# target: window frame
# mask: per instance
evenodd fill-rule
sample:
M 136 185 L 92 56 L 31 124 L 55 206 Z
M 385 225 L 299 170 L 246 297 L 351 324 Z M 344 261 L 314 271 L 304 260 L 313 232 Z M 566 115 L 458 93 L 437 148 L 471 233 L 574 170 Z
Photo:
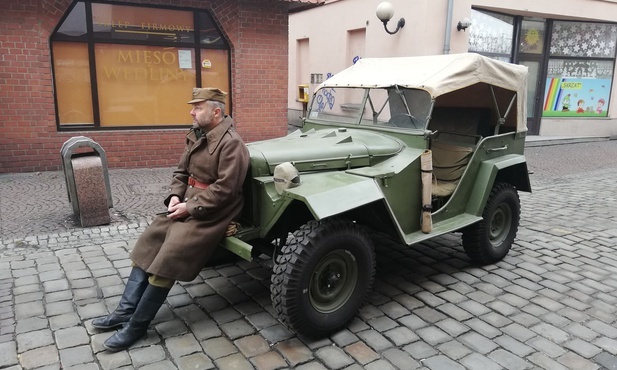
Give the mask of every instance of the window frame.
M 202 77 L 201 58 L 203 50 L 224 50 L 227 54 L 227 83 L 231 88 L 231 44 L 214 17 L 207 9 L 202 9 L 157 5 L 150 5 L 131 3 L 120 3 L 105 1 L 78 0 L 74 2 L 66 11 L 54 29 L 49 38 L 49 43 L 51 62 L 56 128 L 60 132 L 91 130 L 97 131 L 120 130 L 159 130 L 183 128 L 191 127 L 191 124 L 162 125 L 106 126 L 101 124 L 101 118 L 99 100 L 99 88 L 97 79 L 95 49 L 95 44 L 112 44 L 146 46 L 171 47 L 181 49 L 191 49 L 195 71 L 194 87 L 202 87 Z M 193 42 L 171 42 L 159 40 L 155 41 L 139 42 L 132 40 L 115 39 L 107 37 L 95 37 L 93 30 L 93 23 L 92 4 L 106 4 L 114 6 L 122 6 L 191 12 L 193 20 L 193 31 L 194 37 Z M 90 82 L 92 101 L 93 124 L 61 124 L 59 115 L 58 98 L 58 92 L 56 84 L 56 77 L 55 59 L 53 50 L 54 42 L 70 42 L 86 44 L 88 51 L 88 59 L 90 71 Z M 70 36 L 58 33 L 65 21 L 78 4 L 84 4 L 85 9 L 86 35 Z M 216 29 L 223 41 L 223 48 L 219 45 L 211 45 L 201 42 L 200 37 L 202 31 L 200 21 L 200 16 L 205 16 Z M 233 104 L 230 93 L 226 113 L 231 115 Z

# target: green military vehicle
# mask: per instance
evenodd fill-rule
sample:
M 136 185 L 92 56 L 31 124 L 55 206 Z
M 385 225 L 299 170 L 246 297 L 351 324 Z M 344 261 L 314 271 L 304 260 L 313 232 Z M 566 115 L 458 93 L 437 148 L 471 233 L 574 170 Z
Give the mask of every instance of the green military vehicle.
M 342 328 L 353 318 L 372 288 L 375 272 L 375 253 L 370 233 L 379 232 L 407 246 L 454 231 L 461 232 L 464 251 L 477 264 L 489 264 L 501 260 L 510 250 L 518 228 L 520 213 L 518 191 L 531 191 L 524 151 L 526 132 L 526 94 L 527 72 L 526 67 L 497 61 L 475 54 L 436 56 L 391 58 L 366 58 L 328 79 L 316 88 L 301 129 L 284 137 L 248 144 L 251 157 L 249 174 L 245 183 L 245 204 L 239 233 L 224 240 L 224 247 L 248 260 L 263 255 L 271 256 L 274 265 L 271 280 L 271 295 L 274 308 L 280 319 L 299 334 L 310 337 L 322 337 Z

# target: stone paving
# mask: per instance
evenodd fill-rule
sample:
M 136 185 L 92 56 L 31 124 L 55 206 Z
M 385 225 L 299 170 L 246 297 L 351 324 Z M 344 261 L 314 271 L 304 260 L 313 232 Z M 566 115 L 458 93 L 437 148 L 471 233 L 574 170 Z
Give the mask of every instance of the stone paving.
M 265 259 L 206 268 L 195 281 L 175 285 L 144 339 L 128 350 L 110 354 L 102 349 L 102 342 L 112 334 L 91 327 L 90 320 L 115 308 L 131 267 L 127 254 L 154 214 L 163 208 L 161 202 L 172 168 L 149 170 L 110 170 L 114 205 L 111 225 L 82 229 L 71 214 L 62 172 L 0 175 L 0 369 L 286 369 L 510 369 L 617 369 L 617 198 L 616 191 L 617 167 L 552 181 L 534 181 L 533 194 L 521 193 L 522 220 L 515 246 L 502 262 L 484 267 L 473 266 L 462 250 L 459 233 L 409 247 L 375 236 L 378 267 L 374 291 L 348 328 L 316 342 L 295 335 L 276 319 L 269 298 L 270 262 Z

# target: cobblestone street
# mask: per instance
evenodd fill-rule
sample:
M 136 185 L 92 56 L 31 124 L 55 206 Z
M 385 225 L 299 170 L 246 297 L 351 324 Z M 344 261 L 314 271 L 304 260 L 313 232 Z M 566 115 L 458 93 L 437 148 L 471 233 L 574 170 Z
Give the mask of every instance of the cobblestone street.
M 111 225 L 81 229 L 72 213 L 62 172 L 0 175 L 0 369 L 265 369 L 482 369 L 617 369 L 617 165 L 606 164 L 578 173 L 544 177 L 532 148 L 526 153 L 530 161 L 533 194 L 520 193 L 522 208 L 521 223 L 514 247 L 501 263 L 481 267 L 472 265 L 462 249 L 459 233 L 408 247 L 375 235 L 378 264 L 374 290 L 350 326 L 330 337 L 315 342 L 295 335 L 277 320 L 270 302 L 270 261 L 265 259 L 206 268 L 195 281 L 175 285 L 145 338 L 129 350 L 112 353 L 104 351 L 101 343 L 113 333 L 94 330 L 89 321 L 115 309 L 130 269 L 129 250 L 156 212 L 163 210 L 162 200 L 172 169 L 109 170 L 114 203 Z M 615 152 L 616 141 L 599 144 L 603 150 Z

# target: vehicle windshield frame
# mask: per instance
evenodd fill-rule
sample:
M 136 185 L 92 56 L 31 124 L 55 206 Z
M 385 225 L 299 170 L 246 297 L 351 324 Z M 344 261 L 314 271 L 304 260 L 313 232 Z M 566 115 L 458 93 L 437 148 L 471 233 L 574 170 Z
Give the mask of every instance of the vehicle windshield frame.
M 307 119 L 317 122 L 338 125 L 342 124 L 347 125 L 377 128 L 391 128 L 417 131 L 426 129 L 427 124 L 434 101 L 426 90 L 412 89 L 395 85 L 382 87 L 328 87 L 317 90 L 313 95 L 307 114 Z

